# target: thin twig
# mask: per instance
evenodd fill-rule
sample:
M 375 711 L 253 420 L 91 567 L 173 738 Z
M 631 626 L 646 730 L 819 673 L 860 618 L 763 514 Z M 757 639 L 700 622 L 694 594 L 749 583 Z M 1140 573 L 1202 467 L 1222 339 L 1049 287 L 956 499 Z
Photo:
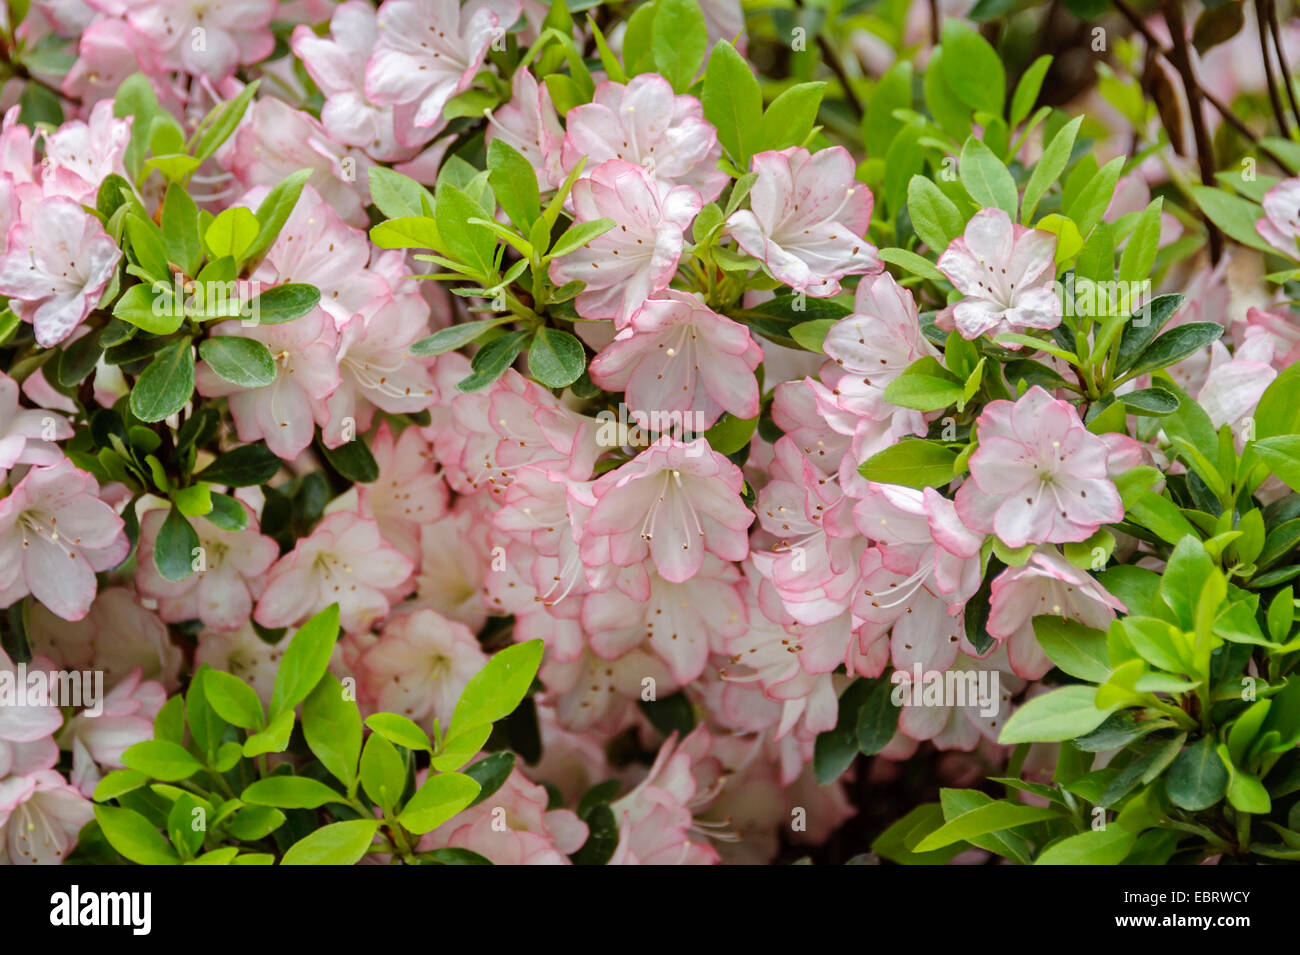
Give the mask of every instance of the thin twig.
M 1207 130 L 1201 101 L 1200 88 L 1192 68 L 1186 33 L 1186 26 L 1179 0 L 1165 0 L 1163 5 L 1165 17 L 1173 43 L 1173 63 L 1182 79 L 1194 133 L 1198 163 L 1203 184 L 1212 187 L 1216 184 L 1212 143 Z M 1223 252 L 1223 236 L 1202 209 L 1202 217 L 1208 231 L 1211 261 L 1217 264 Z
M 1267 0 L 1269 22 L 1268 26 L 1281 70 L 1284 85 L 1292 111 L 1298 126 L 1300 126 L 1300 105 L 1298 105 L 1289 67 L 1282 43 L 1275 0 Z
M 1207 89 L 1199 87 L 1202 97 L 1219 113 L 1223 120 L 1231 126 L 1257 150 L 1290 175 L 1295 175 L 1296 171 L 1281 157 L 1260 142 L 1258 136 L 1230 108 Z M 1149 47 L 1157 51 L 1160 56 L 1172 64 L 1172 59 L 1170 54 L 1131 7 L 1123 0 L 1112 0 L 1116 8 L 1144 38 Z
M 817 38 L 819 46 L 826 64 L 834 74 L 844 90 L 846 97 L 860 118 L 865 116 L 865 105 L 859 97 L 852 85 L 848 75 L 834 48 L 819 29 Z M 796 6 L 801 10 L 805 9 L 804 0 L 795 0 Z
M 929 0 L 928 4 L 929 10 L 930 30 L 932 45 L 938 45 L 941 40 L 941 18 L 939 7 L 938 0 Z
M 1277 91 L 1277 86 L 1268 46 L 1267 18 L 1264 0 L 1256 0 L 1255 6 L 1261 52 L 1266 78 L 1269 100 L 1282 137 L 1289 138 L 1289 132 L 1284 109 Z

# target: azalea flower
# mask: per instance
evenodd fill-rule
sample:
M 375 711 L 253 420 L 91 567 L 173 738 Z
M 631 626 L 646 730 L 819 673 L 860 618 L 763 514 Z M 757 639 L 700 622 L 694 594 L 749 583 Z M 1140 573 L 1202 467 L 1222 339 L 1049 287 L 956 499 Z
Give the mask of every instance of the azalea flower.
M 269 705 L 280 662 L 292 638 L 292 631 L 286 633 L 274 644 L 263 639 L 249 618 L 236 631 L 200 630 L 194 657 L 195 670 L 204 665 L 233 674 L 250 686 L 264 705 Z
M 26 409 L 19 406 L 19 385 L 7 376 L 0 372 L 0 481 L 11 468 L 20 465 L 49 466 L 57 463 L 63 456 L 54 441 L 70 439 L 73 435 L 72 427 L 65 417 L 44 409 Z
M 745 632 L 748 624 L 744 601 L 738 588 L 740 573 L 735 567 L 708 554 L 700 572 L 684 582 L 674 583 L 653 572 L 650 576 L 648 598 L 636 600 L 615 588 L 586 596 L 582 606 L 582 625 L 590 636 L 592 650 L 603 659 L 618 659 L 644 643 L 665 662 L 677 683 L 685 685 L 702 675 L 711 649 L 721 649 L 727 640 Z
M 123 5 L 132 30 L 144 39 L 150 49 L 168 69 L 178 70 L 216 82 L 230 76 L 239 65 L 254 63 L 265 58 L 273 51 L 274 39 L 269 27 L 278 5 L 272 0 L 173 0 L 141 0 Z
M 139 555 L 134 582 L 143 595 L 157 601 L 159 615 L 168 622 L 198 619 L 208 628 L 219 630 L 236 630 L 248 617 L 265 584 L 265 575 L 279 556 L 279 546 L 270 538 L 260 534 L 256 518 L 248 504 L 240 503 L 246 514 L 247 526 L 241 531 L 225 531 L 203 516 L 189 519 L 199 539 L 204 564 L 181 581 L 166 580 L 157 569 L 154 559 L 155 542 L 167 515 L 161 508 L 148 511 L 141 519 Z
M 485 133 L 485 142 L 489 144 L 498 137 L 526 158 L 536 171 L 539 187 L 544 192 L 557 188 L 566 176 L 560 159 L 564 134 L 547 87 L 539 83 L 527 68 L 519 68 L 513 74 L 511 99 L 487 115 L 489 125 Z
M 1268 190 L 1262 201 L 1264 216 L 1256 221 L 1256 230 L 1263 239 L 1285 257 L 1293 260 L 1300 257 L 1300 245 L 1296 244 L 1300 236 L 1300 178 L 1289 178 L 1278 183 Z
M 449 491 L 437 470 L 427 443 L 415 427 L 407 427 L 396 440 L 387 422 L 382 422 L 369 445 L 379 470 L 379 479 L 373 483 L 357 485 L 359 514 L 377 521 L 384 539 L 419 565 L 421 528 L 446 513 Z
M 897 687 L 904 691 L 903 700 L 914 699 L 923 705 L 906 705 L 899 708 L 899 734 L 907 739 L 932 742 L 938 749 L 968 751 L 976 749 L 982 742 L 995 743 L 1013 709 L 1010 699 L 1024 688 L 1024 682 L 1010 670 L 1005 651 L 1000 646 L 984 658 L 975 658 L 965 653 L 959 654 L 950 669 L 966 680 L 967 694 L 966 705 L 959 706 L 949 699 L 925 700 L 923 687 L 911 688 L 912 670 L 900 668 Z M 984 686 L 990 691 L 997 686 L 996 699 L 979 699 L 980 678 L 984 673 Z M 996 711 L 986 716 L 995 703 Z
M 1103 440 L 1086 429 L 1073 405 L 1053 397 L 1036 385 L 1014 402 L 999 399 L 986 406 L 977 422 L 979 447 L 969 460 L 970 477 L 957 492 L 956 511 L 968 528 L 995 534 L 1010 547 L 1017 548 L 1029 543 L 1086 541 L 1101 525 L 1123 520 L 1124 506 L 1107 470 L 1108 448 Z
M 387 615 L 396 593 L 400 592 L 414 569 L 411 560 L 384 540 L 377 524 L 352 512 L 342 511 L 327 515 L 310 535 L 298 541 L 292 552 L 281 557 L 271 569 L 253 618 L 266 629 L 293 625 L 337 602 L 340 606 L 340 624 L 346 632 L 365 630 L 375 621 Z
M 67 669 L 103 671 L 105 687 L 112 689 L 138 671 L 144 679 L 161 683 L 169 690 L 176 689 L 182 660 L 182 649 L 173 643 L 168 630 L 155 611 L 145 607 L 132 589 L 125 586 L 112 586 L 99 591 L 86 617 L 72 622 L 59 618 L 40 604 L 32 605 L 29 623 L 29 637 L 34 651 L 53 660 L 57 666 Z
M 517 21 L 521 8 L 518 0 L 475 0 L 463 6 L 455 0 L 385 0 L 378 13 L 378 40 L 366 67 L 365 93 L 374 102 L 413 109 L 412 125 L 422 128 L 441 126 L 444 106 L 454 96 L 469 87 L 493 41 Z
M 1056 238 L 1052 233 L 1015 224 L 1003 209 L 989 208 L 976 213 L 967 224 L 963 236 L 953 240 L 938 260 L 937 267 L 965 297 L 941 314 L 941 327 L 958 330 L 964 339 L 973 339 L 988 333 L 1018 332 L 1026 328 L 1052 329 L 1061 323 L 1062 304 L 1054 289 Z
M 563 147 L 563 165 L 566 172 L 586 156 L 589 170 L 596 164 L 615 159 L 638 165 L 663 184 L 692 186 L 707 203 L 717 198 L 729 179 L 716 165 L 721 153 L 715 129 L 704 119 L 701 103 L 689 95 L 676 95 L 668 81 L 658 74 L 646 73 L 632 78 L 626 85 L 607 80 L 596 87 L 591 103 L 579 105 L 568 112 Z
M 116 567 L 127 555 L 131 547 L 121 518 L 98 497 L 99 486 L 93 477 L 64 460 L 53 466 L 33 468 L 0 504 L 0 606 L 9 606 L 29 593 L 64 620 L 77 621 L 88 613 L 97 590 L 96 572 Z
M 871 221 L 873 198 L 868 188 L 855 180 L 855 163 L 846 149 L 836 146 L 813 153 L 796 147 L 754 155 L 750 168 L 758 177 L 749 195 L 750 209 L 736 211 L 727 221 L 727 229 L 744 252 L 762 260 L 772 276 L 797 290 L 819 297 L 836 295 L 840 290 L 839 279 L 852 274 L 875 274 L 884 269 L 875 248 L 863 238 Z
M 329 420 L 321 432 L 327 448 L 339 447 L 370 427 L 376 408 L 395 414 L 415 413 L 426 409 L 437 401 L 438 394 L 425 360 L 408 354 L 409 346 L 428 332 L 428 317 L 396 300 L 390 300 L 371 311 L 355 315 L 343 324 L 338 334 L 338 360 L 339 384 L 326 401 Z
M 91 796 L 101 776 L 100 768 L 123 769 L 122 754 L 133 745 L 154 738 L 154 719 L 167 701 L 167 691 L 161 684 L 143 679 L 138 668 L 105 695 L 97 715 L 84 711 L 72 717 L 61 736 L 63 746 L 73 750 L 73 766 L 72 777 L 82 795 Z
M 574 280 L 586 282 L 586 288 L 578 295 L 574 305 L 586 319 L 613 319 L 617 328 L 624 328 L 651 295 L 666 290 L 675 274 L 683 246 L 683 233 L 702 206 L 700 194 L 688 186 L 671 187 L 654 181 L 642 167 L 626 162 L 609 160 L 594 169 L 590 177 L 574 184 L 571 195 L 577 224 L 608 217 L 617 225 L 572 253 L 553 260 L 548 270 L 552 281 L 560 285 Z
M 8 234 L 7 252 L 0 259 L 0 293 L 10 297 L 10 306 L 23 320 L 33 325 L 37 342 L 48 349 L 67 338 L 97 304 L 121 258 L 121 251 L 95 218 L 83 210 L 78 202 L 65 197 L 55 197 L 39 202 L 21 221 L 14 224 Z
M 394 616 L 387 622 L 377 641 L 367 649 L 355 664 L 361 698 L 377 711 L 399 713 L 430 730 L 435 720 L 445 729 L 449 725 L 457 702 L 467 682 L 489 661 L 472 632 L 463 624 L 443 617 L 430 608 Z
M 334 142 L 364 149 L 371 157 L 382 160 L 409 159 L 413 147 L 418 147 L 430 137 L 427 131 L 417 132 L 407 124 L 396 125 L 393 106 L 374 103 L 365 93 L 366 64 L 378 38 L 376 9 L 362 0 L 349 0 L 336 7 L 330 21 L 330 34 L 320 37 L 306 24 L 298 24 L 292 33 L 291 47 L 326 98 L 319 115 L 323 126 Z
M 1010 665 L 1016 674 L 1026 679 L 1038 679 L 1054 666 L 1039 645 L 1032 623 L 1034 616 L 1046 615 L 1077 621 L 1085 626 L 1105 631 L 1117 612 L 1127 612 L 1127 608 L 1088 573 L 1072 565 L 1052 549 L 1037 549 L 1024 566 L 1007 568 L 993 580 L 987 629 L 990 636 L 1007 646 Z
M 422 851 L 444 848 L 462 848 L 478 853 L 498 865 L 570 865 L 569 855 L 578 851 L 588 839 L 588 826 L 568 809 L 548 809 L 551 800 L 545 787 L 529 782 L 517 766 L 490 798 L 458 814 L 449 821 L 421 838 L 418 847 Z
M 539 676 L 547 689 L 547 702 L 553 705 L 560 724 L 567 729 L 577 732 L 601 730 L 613 732 L 626 725 L 635 709 L 635 704 L 647 685 L 653 686 L 657 694 L 668 695 L 679 689 L 666 665 L 657 655 L 646 649 L 634 649 L 615 660 L 602 659 L 586 649 L 573 659 L 559 659 L 549 653 L 544 657 Z
M 15 776 L 0 780 L 0 864 L 20 864 L 59 865 L 75 845 L 81 828 L 93 818 L 93 805 L 53 769 L 44 769 L 26 776 Z
M 709 447 L 703 437 L 687 444 L 664 437 L 626 464 L 600 477 L 592 489 L 597 500 L 584 528 L 582 555 L 588 566 L 599 566 L 606 554 L 614 565 L 623 567 L 638 563 L 649 556 L 661 578 L 679 584 L 700 571 L 707 551 L 725 560 L 743 560 L 749 551 L 746 530 L 755 517 L 741 501 L 742 474 L 736 466 Z
M 628 407 L 635 411 L 695 414 L 699 431 L 712 426 L 725 410 L 740 419 L 751 419 L 759 414 L 760 396 L 754 370 L 762 361 L 762 352 L 745 327 L 712 311 L 693 295 L 668 288 L 643 305 L 620 334 L 590 362 L 589 371 L 593 382 L 607 391 L 625 391 Z
M 264 439 L 270 451 L 290 462 L 313 442 L 313 424 L 328 425 L 329 415 L 325 399 L 341 384 L 335 346 L 337 335 L 326 311 L 318 308 L 288 323 L 247 325 L 241 320 L 224 321 L 211 328 L 212 336 L 230 335 L 254 339 L 266 346 L 275 360 L 276 378 L 268 385 L 251 389 L 222 379 L 202 360 L 196 367 L 196 391 L 206 397 L 227 397 L 241 442 L 249 443 Z
M 63 719 L 60 709 L 50 703 L 33 699 L 30 695 L 20 704 L 16 700 L 0 703 L 0 787 L 4 786 L 6 777 L 20 777 L 53 767 L 58 759 L 58 748 L 52 736 L 62 725 Z M 16 684 L 17 672 L 12 659 L 0 647 L 0 673 L 6 674 L 11 685 Z M 28 664 L 28 673 L 38 669 L 53 669 L 45 658 L 37 657 Z M 0 806 L 0 819 L 4 809 Z
M 131 121 L 114 118 L 112 102 L 100 102 L 90 111 L 89 121 L 73 120 L 42 137 L 47 160 L 46 174 L 52 169 L 66 169 L 76 174 L 84 183 L 85 194 L 92 198 L 100 183 L 111 173 L 124 174 L 123 160 L 131 135 Z

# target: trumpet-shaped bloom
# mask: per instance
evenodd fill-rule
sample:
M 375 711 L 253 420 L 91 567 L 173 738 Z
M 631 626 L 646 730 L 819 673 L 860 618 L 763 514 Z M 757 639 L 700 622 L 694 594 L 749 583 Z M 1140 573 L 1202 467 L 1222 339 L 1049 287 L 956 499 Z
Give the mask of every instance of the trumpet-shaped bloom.
M 1016 401 L 1000 400 L 988 404 L 977 421 L 979 447 L 970 459 L 970 476 L 955 497 L 957 513 L 968 527 L 995 535 L 1012 548 L 1030 543 L 1086 541 L 1101 525 L 1122 520 L 1125 508 L 1107 470 L 1109 451 L 1106 442 L 1086 429 L 1072 404 L 1053 398 L 1037 385 Z
M 10 306 L 19 317 L 33 325 L 37 343 L 50 348 L 67 338 L 97 304 L 121 257 L 121 252 L 96 219 L 70 198 L 58 196 L 42 201 L 9 230 L 7 251 L 0 259 L 0 293 L 11 297 Z
M 0 606 L 8 606 L 29 593 L 64 620 L 80 620 L 88 612 L 97 590 L 96 572 L 117 566 L 131 549 L 120 516 L 99 498 L 96 479 L 64 460 L 53 466 L 33 468 L 0 504 Z
M 638 564 L 649 555 L 661 577 L 675 584 L 686 580 L 701 570 L 707 552 L 726 560 L 743 560 L 749 551 L 746 530 L 755 518 L 739 497 L 744 476 L 734 464 L 710 448 L 703 437 L 687 444 L 663 437 L 630 462 L 598 479 L 592 489 L 597 500 L 585 524 L 582 554 L 589 567 L 600 567 L 607 559 L 618 567 Z
M 616 327 L 624 328 L 649 297 L 666 289 L 675 274 L 683 246 L 683 232 L 701 208 L 701 196 L 694 188 L 656 183 L 643 168 L 627 162 L 613 161 L 600 164 L 588 178 L 575 183 L 571 194 L 577 223 L 604 218 L 612 219 L 617 225 L 576 251 L 552 261 L 548 274 L 557 285 L 580 279 L 587 286 L 578 296 L 574 306 L 588 319 L 614 319 Z
M 763 261 L 771 275 L 793 288 L 820 297 L 835 295 L 840 291 L 839 279 L 852 274 L 877 274 L 883 268 L 876 249 L 864 237 L 871 220 L 873 201 L 870 189 L 855 180 L 855 164 L 849 152 L 838 145 L 812 154 L 802 147 L 760 153 L 753 158 L 751 168 L 758 176 L 749 195 L 751 209 L 736 211 L 727 221 L 727 227 L 743 251 Z
M 599 84 L 590 103 L 575 107 L 566 116 L 567 131 L 563 143 L 563 167 L 570 171 L 584 155 L 588 161 L 587 169 L 614 158 L 638 165 L 659 181 L 670 185 L 690 185 L 699 191 L 706 202 L 716 200 L 729 177 L 716 166 L 721 153 L 715 129 L 704 118 L 701 103 L 689 95 L 676 95 L 667 80 L 656 74 L 644 73 L 633 78 L 625 85 L 610 81 Z
M 967 340 L 989 333 L 1018 332 L 1025 328 L 1051 329 L 1060 324 L 1063 306 L 1054 289 L 1056 237 L 1048 232 L 1014 224 L 1008 214 L 999 208 L 982 209 L 968 222 L 963 236 L 953 240 L 936 265 L 965 297 L 942 315 L 941 324 L 955 329 Z
M 753 370 L 762 362 L 762 351 L 745 327 L 710 310 L 694 295 L 669 289 L 644 304 L 627 327 L 590 364 L 590 375 L 594 383 L 609 391 L 625 391 L 628 406 L 636 412 L 698 412 L 702 429 L 713 425 L 724 410 L 742 419 L 754 418 L 759 412 L 760 394 Z

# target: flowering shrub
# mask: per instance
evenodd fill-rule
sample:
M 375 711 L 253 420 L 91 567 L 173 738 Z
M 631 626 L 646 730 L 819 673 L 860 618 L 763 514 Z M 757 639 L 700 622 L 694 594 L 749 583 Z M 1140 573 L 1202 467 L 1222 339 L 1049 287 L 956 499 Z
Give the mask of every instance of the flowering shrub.
M 1150 12 L 1120 0 L 930 4 L 385 0 L 57 2 L 9 2 L 0 36 L 0 296 L 0 860 L 14 863 L 411 864 L 863 862 L 1170 863 L 1300 860 L 1300 646 L 1293 584 L 1300 575 L 1300 113 L 1288 64 L 1300 37 L 1271 4 L 1169 2 Z

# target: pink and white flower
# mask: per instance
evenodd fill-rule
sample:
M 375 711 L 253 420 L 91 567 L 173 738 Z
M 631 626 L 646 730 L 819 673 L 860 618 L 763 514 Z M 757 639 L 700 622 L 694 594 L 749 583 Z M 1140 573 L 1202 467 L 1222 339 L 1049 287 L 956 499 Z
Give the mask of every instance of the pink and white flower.
M 0 259 L 0 293 L 10 297 L 10 307 L 25 321 L 33 325 L 37 342 L 48 349 L 67 338 L 95 307 L 121 259 L 121 251 L 95 218 L 83 210 L 80 203 L 59 195 L 42 201 L 25 214 L 25 220 L 14 224 L 9 231 L 7 251 Z
M 986 405 L 977 422 L 979 447 L 969 460 L 970 476 L 955 497 L 957 513 L 968 527 L 996 535 L 1011 548 L 1030 543 L 1086 541 L 1101 525 L 1123 519 L 1124 508 L 1107 468 L 1109 449 L 1103 440 L 1086 429 L 1072 404 L 1052 397 L 1036 385 L 1016 401 L 1000 400 Z
M 1052 233 L 1015 224 L 1003 209 L 982 209 L 967 224 L 963 236 L 953 240 L 938 260 L 937 266 L 965 298 L 942 313 L 939 321 L 948 331 L 954 328 L 966 339 L 1002 332 L 1019 332 L 1025 328 L 1052 329 L 1061 323 L 1062 305 L 1054 288 L 1056 239 Z
M 725 410 L 740 419 L 751 419 L 759 414 L 760 394 L 754 371 L 762 361 L 762 351 L 745 327 L 712 311 L 693 295 L 668 288 L 644 303 L 616 338 L 590 362 L 589 371 L 593 382 L 609 391 L 625 391 L 627 404 L 633 411 L 679 413 L 695 412 L 699 418 L 697 431 L 712 426 Z
M 33 468 L 0 504 L 0 606 L 8 606 L 30 593 L 61 618 L 76 621 L 88 613 L 97 589 L 96 572 L 116 567 L 127 555 L 131 547 L 121 518 L 99 498 L 96 479 L 64 460 L 53 466 Z
M 772 276 L 797 290 L 819 297 L 835 295 L 840 291 L 839 279 L 852 274 L 875 274 L 884 269 L 875 249 L 864 237 L 871 222 L 873 198 L 869 189 L 855 180 L 855 163 L 846 149 L 836 146 L 815 153 L 796 147 L 754 155 L 750 168 L 759 176 L 749 194 L 750 209 L 736 211 L 727 221 L 727 229 L 744 252 L 762 260 Z
M 340 624 L 348 633 L 368 629 L 371 624 L 387 615 L 397 595 L 401 594 L 414 567 L 411 560 L 384 540 L 376 523 L 347 510 L 328 514 L 310 535 L 298 541 L 292 552 L 281 557 L 268 573 L 266 586 L 253 617 L 261 625 L 270 629 L 296 624 L 336 602 L 340 605 Z
M 589 177 L 574 184 L 571 195 L 577 224 L 604 218 L 612 219 L 617 225 L 579 249 L 552 261 L 548 274 L 559 285 L 575 280 L 586 282 L 586 288 L 578 295 L 574 306 L 588 319 L 613 319 L 617 328 L 625 327 L 650 296 L 667 289 L 675 273 L 683 247 L 683 233 L 701 208 L 701 196 L 694 188 L 657 183 L 639 166 L 623 161 L 608 161 L 595 168 Z
M 593 165 L 615 159 L 638 165 L 663 184 L 692 186 L 708 203 L 717 198 L 729 179 L 716 165 L 722 153 L 715 130 L 704 118 L 701 103 L 690 95 L 676 95 L 667 80 L 656 74 L 637 75 L 625 85 L 608 80 L 597 86 L 591 103 L 574 107 L 566 116 L 567 131 L 563 143 L 563 167 L 567 173 L 585 156 L 590 170 Z

